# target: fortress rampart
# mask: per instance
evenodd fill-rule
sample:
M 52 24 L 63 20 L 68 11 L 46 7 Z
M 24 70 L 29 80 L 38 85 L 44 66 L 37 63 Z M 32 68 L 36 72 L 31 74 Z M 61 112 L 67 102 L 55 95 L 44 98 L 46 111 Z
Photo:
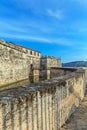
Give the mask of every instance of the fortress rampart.
M 34 84 L 27 86 L 23 86 L 11 89 L 1 91 L 0 94 L 0 130 L 58 130 L 67 120 L 70 116 L 75 110 L 79 105 L 80 101 L 83 99 L 84 95 L 84 73 L 82 72 L 74 72 L 71 74 L 69 74 L 65 76 L 60 79 L 56 78 L 51 80 L 36 84 L 35 86 Z
M 45 56 L 47 57 L 42 57 L 40 53 L 37 51 L 20 46 L 12 43 L 8 43 L 1 40 L 0 41 L 0 94 L 0 130 L 58 130 L 64 125 L 67 120 L 76 109 L 79 105 L 80 101 L 83 99 L 84 95 L 84 90 L 86 90 L 85 86 L 87 83 L 86 79 L 87 77 L 87 69 L 75 68 L 62 68 L 60 59 L 53 57 Z M 31 83 L 32 84 L 26 85 L 16 86 L 13 88 L 6 89 L 1 90 L 2 85 L 8 84 L 19 81 L 23 80 L 28 78 Z
M 10 43 L 12 42 L 7 42 L 0 40 L 0 86 L 7 84 L 14 83 L 12 82 L 17 82 L 22 80 L 29 79 L 29 78 L 32 74 L 32 69 L 35 68 L 35 70 L 42 68 L 43 68 L 43 63 L 45 67 L 44 69 L 48 69 L 47 68 L 56 66 L 57 67 L 61 65 L 59 64 L 61 64 L 59 59 L 52 57 L 44 57 L 47 61 L 46 63 L 45 60 L 42 60 L 43 58 L 41 55 L 41 53 L 37 51 L 27 48 L 20 46 L 16 44 Z M 35 71 L 33 72 L 36 73 L 37 77 L 38 81 L 39 79 L 39 72 Z

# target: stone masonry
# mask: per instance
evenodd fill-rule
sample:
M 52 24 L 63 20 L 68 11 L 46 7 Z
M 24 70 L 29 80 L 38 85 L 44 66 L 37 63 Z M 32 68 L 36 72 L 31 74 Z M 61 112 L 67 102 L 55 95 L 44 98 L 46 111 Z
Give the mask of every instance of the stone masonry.
M 40 60 L 41 54 L 37 51 L 36 51 L 22 47 L 11 43 L 7 43 L 3 41 L 0 41 L 0 86 L 4 84 L 8 84 L 14 82 L 22 80 L 27 79 L 29 78 L 30 70 L 31 65 L 33 64 L 33 67 L 35 67 L 39 68 L 40 66 Z
M 27 79 L 33 80 L 30 78 L 32 78 L 32 74 L 35 74 L 37 78 L 38 81 L 39 79 L 39 71 L 38 73 L 37 69 L 39 70 L 43 64 L 42 56 L 41 58 L 41 53 L 37 51 L 27 48 L 20 46 L 11 42 L 6 42 L 2 40 L 0 40 L 0 86 L 7 84 L 14 83 L 12 82 L 16 82 Z M 60 66 L 60 60 L 57 59 L 52 57 L 45 58 L 47 59 L 47 62 L 44 62 L 45 64 L 45 66 L 53 67 L 57 66 L 56 67 Z M 32 71 L 35 70 L 34 72 Z M 43 73 L 42 71 L 41 73 Z
M 42 68 L 46 68 L 47 70 L 47 68 L 56 67 L 61 67 L 61 60 L 58 58 L 57 58 L 50 56 L 42 56 L 41 59 L 41 66 Z
M 82 72 L 74 72 L 71 74 L 69 74 L 65 76 L 60 79 L 61 78 L 50 79 L 52 80 L 41 82 L 43 83 L 34 84 L 27 86 L 23 86 L 15 88 L 7 89 L 9 90 L 4 90 L 0 92 L 0 130 L 59 130 L 62 125 L 65 124 L 66 121 L 79 105 L 80 101 L 83 99 L 84 95 L 84 73 Z
M 74 68 L 62 68 L 61 65 L 60 59 L 58 59 L 54 57 L 41 57 L 41 54 L 37 51 L 20 46 L 16 44 L 4 42 L 5 41 L 0 40 L 0 87 L 2 87 L 2 85 L 8 84 L 22 80 L 26 79 L 30 79 L 28 80 L 33 84 L 19 86 L 12 88 L 0 91 L 0 130 L 59 130 L 65 123 L 76 109 L 77 108 L 78 108 L 80 103 L 84 97 L 84 93 L 85 87 L 83 86 L 87 85 L 87 80 L 85 83 L 87 72 L 85 69 L 78 68 L 80 69 Z M 42 79 L 40 82 L 40 78 Z

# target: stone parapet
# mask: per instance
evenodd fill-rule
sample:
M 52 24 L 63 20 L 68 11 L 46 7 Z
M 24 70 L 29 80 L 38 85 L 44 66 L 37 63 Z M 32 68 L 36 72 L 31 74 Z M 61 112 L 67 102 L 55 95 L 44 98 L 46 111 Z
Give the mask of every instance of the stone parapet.
M 5 90 L 0 92 L 0 130 L 25 130 L 58 130 L 67 120 L 70 116 L 76 109 L 79 105 L 80 101 L 83 99 L 84 95 L 84 88 L 83 84 L 84 80 L 83 73 L 78 73 L 80 74 L 75 73 L 77 74 L 74 74 L 70 77 L 67 76 L 67 79 L 66 77 L 62 79 L 52 79 L 48 81 L 43 81 L 42 83 L 32 84 L 28 86 L 23 86 L 11 89 Z

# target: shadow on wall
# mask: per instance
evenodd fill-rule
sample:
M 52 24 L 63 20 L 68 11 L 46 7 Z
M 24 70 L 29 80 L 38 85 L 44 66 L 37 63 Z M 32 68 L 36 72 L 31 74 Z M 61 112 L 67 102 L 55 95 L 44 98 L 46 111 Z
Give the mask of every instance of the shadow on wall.
M 85 96 L 87 96 L 87 83 L 85 86 Z
M 33 78 L 33 67 L 34 69 L 33 64 L 30 64 L 30 68 L 29 79 L 30 83 L 34 83 Z
M 76 111 L 77 107 L 74 103 L 70 111 L 68 112 L 70 113 L 67 113 L 66 121 L 65 122 L 66 124 L 70 123 L 72 118 L 73 118 L 73 113 Z M 62 128 L 64 126 L 63 124 Z

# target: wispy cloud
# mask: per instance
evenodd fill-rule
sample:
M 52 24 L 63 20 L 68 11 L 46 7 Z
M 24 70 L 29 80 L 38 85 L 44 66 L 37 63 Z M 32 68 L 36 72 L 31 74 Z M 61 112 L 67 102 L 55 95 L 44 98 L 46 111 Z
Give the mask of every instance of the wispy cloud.
M 66 5 L 66 0 L 38 0 L 0 0 L 0 37 L 7 40 L 12 41 L 18 41 L 19 43 L 24 42 L 25 46 L 28 46 L 28 40 L 30 44 L 32 42 L 34 43 L 29 45 L 32 47 L 32 48 L 36 46 L 42 53 L 46 52 L 49 55 L 53 54 L 55 56 L 60 56 L 65 60 L 78 60 L 79 58 L 84 59 L 84 57 L 87 57 L 87 42 L 86 44 L 87 38 L 87 0 L 67 0 L 67 4 Z
M 39 34 L 47 33 L 45 34 L 49 33 L 53 33 L 54 28 L 53 28 L 51 24 L 42 22 L 35 21 L 27 19 L 27 21 L 25 18 L 23 22 L 18 21 L 15 19 L 16 20 L 11 19 L 7 20 L 5 19 L 1 19 L 0 22 L 0 29 L 3 33 L 4 30 L 4 32 L 9 31 L 13 31 L 18 32 L 31 34 L 34 33 L 34 34 L 37 33 L 41 33 Z M 22 20 L 21 18 L 20 20 Z
M 46 43 L 56 45 L 70 46 L 73 46 L 74 45 L 73 42 L 67 39 L 63 38 L 49 38 L 45 37 L 33 36 L 25 35 L 21 34 L 23 35 L 18 34 L 18 33 L 14 35 L 15 34 L 7 33 L 0 33 L 0 36 L 3 37 L 4 35 L 4 38 L 10 38 L 22 40 L 27 40 L 36 41 L 42 43 Z
M 50 43 L 50 40 L 46 38 L 42 37 L 38 37 L 26 35 L 22 35 L 18 34 L 20 35 L 16 34 L 15 35 L 13 34 L 12 34 L 8 33 L 10 34 L 6 33 L 0 33 L 0 36 L 3 37 L 4 35 L 4 38 L 10 38 L 24 40 L 28 40 L 41 42 L 48 43 Z
M 64 16 L 63 15 L 61 11 L 60 10 L 54 11 L 50 9 L 47 9 L 47 11 L 48 15 L 54 17 L 58 19 L 63 19 Z

